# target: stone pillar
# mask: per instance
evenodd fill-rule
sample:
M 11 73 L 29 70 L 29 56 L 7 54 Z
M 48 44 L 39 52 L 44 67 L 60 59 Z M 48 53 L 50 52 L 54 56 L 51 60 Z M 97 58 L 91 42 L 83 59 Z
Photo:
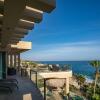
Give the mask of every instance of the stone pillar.
M 20 52 L 18 55 L 18 71 L 20 71 Z
M 69 92 L 69 78 L 66 78 L 66 81 L 65 92 L 67 95 Z
M 10 55 L 8 55 L 8 65 L 10 68 Z
M 12 56 L 12 66 L 15 67 L 14 64 L 14 53 Z
M 9 55 L 8 53 L 6 59 L 7 67 L 9 67 Z
M 14 68 L 16 68 L 16 54 L 14 54 Z
M 14 66 L 13 65 L 12 58 L 12 54 L 10 54 L 10 67 Z

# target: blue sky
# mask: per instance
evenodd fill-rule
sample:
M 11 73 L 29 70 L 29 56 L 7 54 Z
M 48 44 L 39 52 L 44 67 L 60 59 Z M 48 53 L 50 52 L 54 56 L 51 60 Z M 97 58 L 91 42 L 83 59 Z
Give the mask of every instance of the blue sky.
M 44 13 L 44 17 L 42 22 L 39 24 L 35 24 L 35 28 L 31 31 L 29 33 L 23 40 L 28 41 L 32 41 L 32 50 L 26 52 L 21 55 L 21 56 L 23 59 L 34 60 L 56 60 L 54 61 L 61 60 L 89 60 L 100 59 L 100 0 L 55 0 L 57 1 L 56 8 L 52 13 L 48 14 Z

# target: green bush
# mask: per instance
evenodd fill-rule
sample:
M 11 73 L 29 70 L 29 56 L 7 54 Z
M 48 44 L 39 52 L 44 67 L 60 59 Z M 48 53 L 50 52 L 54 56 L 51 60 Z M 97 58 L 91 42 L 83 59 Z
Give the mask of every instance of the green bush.
M 100 100 L 100 95 L 99 94 L 95 94 L 95 96 L 92 96 L 92 100 Z

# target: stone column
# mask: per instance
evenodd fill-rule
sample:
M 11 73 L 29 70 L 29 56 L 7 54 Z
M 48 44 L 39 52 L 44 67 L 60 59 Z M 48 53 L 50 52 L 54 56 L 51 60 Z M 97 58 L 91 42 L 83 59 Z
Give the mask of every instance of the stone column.
M 8 65 L 10 68 L 10 55 L 8 55 Z
M 10 62 L 9 55 L 8 53 L 6 59 L 7 67 L 11 66 L 10 65 Z
M 12 54 L 10 54 L 10 67 L 14 66 L 13 65 L 12 58 Z
M 20 52 L 18 55 L 18 71 L 20 71 Z
M 14 66 L 16 69 L 16 54 L 14 54 Z
M 12 56 L 12 66 L 15 67 L 14 64 L 14 53 Z
M 65 92 L 67 95 L 69 92 L 69 78 L 70 77 L 66 78 L 66 81 Z

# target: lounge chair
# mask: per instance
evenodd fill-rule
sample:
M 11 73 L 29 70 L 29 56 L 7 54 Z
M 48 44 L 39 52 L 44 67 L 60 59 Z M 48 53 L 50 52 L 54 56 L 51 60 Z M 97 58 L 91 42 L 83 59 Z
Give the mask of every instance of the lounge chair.
M 0 88 L 7 89 L 12 93 L 12 91 L 11 87 L 7 86 L 2 84 L 2 86 L 0 83 Z
M 12 92 L 14 88 L 20 89 L 18 87 L 18 81 L 15 79 L 0 79 L 0 88 L 4 88 L 9 89 L 10 92 Z
M 14 89 L 14 88 L 19 89 L 16 83 L 4 82 L 0 82 L 0 87 L 2 88 L 6 88 L 10 90 L 11 93 Z
M 18 90 L 18 86 L 14 83 L 12 83 L 0 82 L 0 87 L 3 88 L 8 88 L 10 91 L 11 92 L 15 89 L 13 88 L 17 88 Z
M 5 82 L 14 83 L 18 84 L 18 81 L 15 79 L 0 79 L 0 82 Z

